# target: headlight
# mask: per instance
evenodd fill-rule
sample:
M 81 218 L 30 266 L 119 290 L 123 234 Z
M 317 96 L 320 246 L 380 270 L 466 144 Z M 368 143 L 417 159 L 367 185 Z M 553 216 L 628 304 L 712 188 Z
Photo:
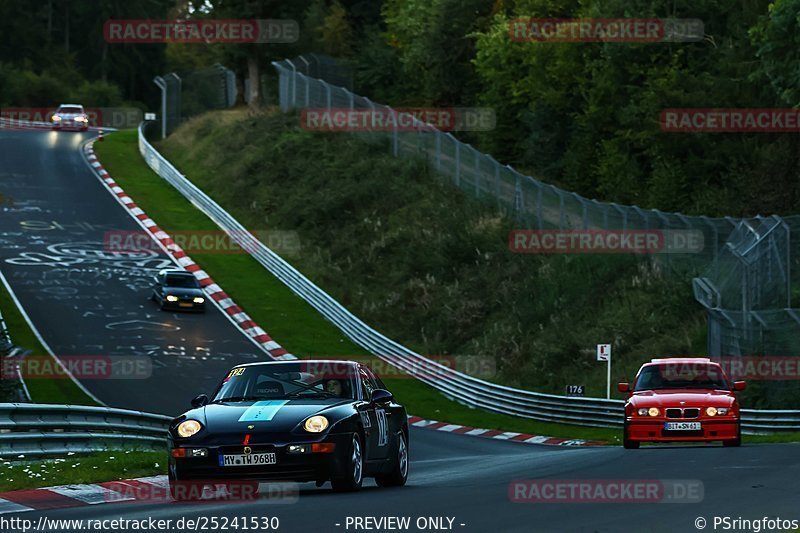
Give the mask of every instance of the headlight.
M 194 297 L 193 302 L 198 304 L 202 304 L 205 301 L 203 297 Z
M 183 438 L 187 438 L 193 436 L 201 430 L 202 426 L 198 421 L 194 420 L 186 420 L 179 425 L 177 429 L 178 435 Z
M 86 117 L 82 116 L 77 116 L 75 120 L 79 122 L 88 122 L 88 120 Z
M 648 415 L 652 417 L 654 417 L 659 416 L 660 412 L 658 408 L 652 407 L 648 409 Z
M 168 295 L 166 298 L 167 301 L 174 302 L 178 301 L 178 297 L 173 295 Z
M 313 416 L 306 420 L 304 424 L 304 429 L 309 432 L 314 433 L 319 433 L 323 431 L 328 427 L 329 423 L 327 418 L 318 414 L 317 416 Z
M 710 407 L 706 408 L 706 414 L 709 416 L 723 415 L 727 415 L 729 410 L 727 409 L 729 408 L 718 408 L 711 406 L 713 407 Z
M 61 119 L 62 118 L 58 115 L 53 115 L 52 118 L 53 121 L 60 121 Z
M 717 408 L 717 414 L 720 415 L 727 415 L 729 410 L 728 408 Z

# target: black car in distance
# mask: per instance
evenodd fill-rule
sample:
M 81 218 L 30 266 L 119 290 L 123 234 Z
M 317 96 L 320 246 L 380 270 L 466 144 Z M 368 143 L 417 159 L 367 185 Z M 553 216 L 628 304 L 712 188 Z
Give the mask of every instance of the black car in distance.
M 179 310 L 204 312 L 206 307 L 206 295 L 194 275 L 190 272 L 179 269 L 163 269 L 154 278 L 154 283 L 150 299 L 159 304 L 161 310 Z

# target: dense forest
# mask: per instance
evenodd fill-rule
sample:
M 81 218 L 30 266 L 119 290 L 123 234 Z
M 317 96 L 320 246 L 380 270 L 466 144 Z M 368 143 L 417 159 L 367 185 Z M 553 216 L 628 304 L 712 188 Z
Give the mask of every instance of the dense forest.
M 407 106 L 485 106 L 495 110 L 498 127 L 488 132 L 460 135 L 501 160 L 545 180 L 598 199 L 698 214 L 732 216 L 796 212 L 800 191 L 800 144 L 796 133 L 666 133 L 659 126 L 660 111 L 669 108 L 794 108 L 800 106 L 800 0 L 723 2 L 719 0 L 681 0 L 661 5 L 639 0 L 299 0 L 292 1 L 222 0 L 145 0 L 141 1 L 5 0 L 0 4 L 0 18 L 15 21 L 0 45 L 0 106 L 50 106 L 69 99 L 93 106 L 131 104 L 154 109 L 158 96 L 152 77 L 174 70 L 181 72 L 219 62 L 235 70 L 241 79 L 273 74 L 269 61 L 306 52 L 322 52 L 353 65 L 356 91 L 378 102 Z M 298 20 L 301 38 L 294 44 L 109 44 L 103 37 L 103 23 L 109 19 L 171 19 L 176 18 L 277 18 Z M 668 17 L 701 19 L 705 35 L 697 42 L 643 43 L 591 43 L 514 42 L 509 35 L 509 21 L 519 17 L 554 18 Z

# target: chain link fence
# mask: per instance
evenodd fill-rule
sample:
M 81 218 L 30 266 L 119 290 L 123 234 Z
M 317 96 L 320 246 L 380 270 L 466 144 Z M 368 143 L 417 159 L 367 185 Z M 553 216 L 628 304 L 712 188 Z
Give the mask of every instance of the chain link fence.
M 160 88 L 162 93 L 161 112 L 161 132 L 162 138 L 171 133 L 186 119 L 209 111 L 228 108 L 234 105 L 237 95 L 236 79 L 234 72 L 218 64 L 214 66 L 185 73 L 180 77 L 176 72 L 156 77 L 153 82 Z
M 432 167 L 467 194 L 497 204 L 498 208 L 515 217 L 521 229 L 602 230 L 692 230 L 703 234 L 703 248 L 698 254 L 659 254 L 647 258 L 665 264 L 670 270 L 697 277 L 693 282 L 695 298 L 708 310 L 709 329 L 708 350 L 711 357 L 766 354 L 800 355 L 800 314 L 792 308 L 792 280 L 800 268 L 796 266 L 800 231 L 800 217 L 712 218 L 602 202 L 563 190 L 521 173 L 433 126 L 408 116 L 415 126 L 411 131 L 378 129 L 353 133 L 370 142 L 384 143 L 395 157 L 428 159 Z M 405 114 L 356 94 L 349 88 L 333 82 L 336 65 L 326 60 L 324 68 L 318 67 L 319 57 L 301 56 L 272 63 L 279 75 L 279 103 L 283 111 L 300 108 L 367 110 L 388 115 L 401 116 Z

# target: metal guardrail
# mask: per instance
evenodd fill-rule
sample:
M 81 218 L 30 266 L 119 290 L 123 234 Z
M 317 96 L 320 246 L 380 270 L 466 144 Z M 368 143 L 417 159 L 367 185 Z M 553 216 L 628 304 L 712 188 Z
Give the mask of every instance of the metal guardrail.
M 143 122 L 139 128 L 139 151 L 150 168 L 174 187 L 195 206 L 210 218 L 236 242 L 297 295 L 307 302 L 337 327 L 355 343 L 382 359 L 438 390 L 449 398 L 472 407 L 479 407 L 490 411 L 544 421 L 599 427 L 621 427 L 623 422 L 623 401 L 594 398 L 578 398 L 539 393 L 507 387 L 475 378 L 430 360 L 391 340 L 367 325 L 256 238 L 243 226 L 212 199 L 188 180 L 146 140 Z M 800 432 L 800 411 L 768 411 L 746 410 L 743 417 L 743 431 L 747 433 Z
M 0 408 L 0 457 L 5 458 L 56 456 L 64 455 L 70 452 L 81 453 L 110 450 L 145 450 L 162 451 L 166 450 L 168 428 L 172 418 L 166 416 L 128 410 L 100 407 L 39 404 L 1 403 Z

